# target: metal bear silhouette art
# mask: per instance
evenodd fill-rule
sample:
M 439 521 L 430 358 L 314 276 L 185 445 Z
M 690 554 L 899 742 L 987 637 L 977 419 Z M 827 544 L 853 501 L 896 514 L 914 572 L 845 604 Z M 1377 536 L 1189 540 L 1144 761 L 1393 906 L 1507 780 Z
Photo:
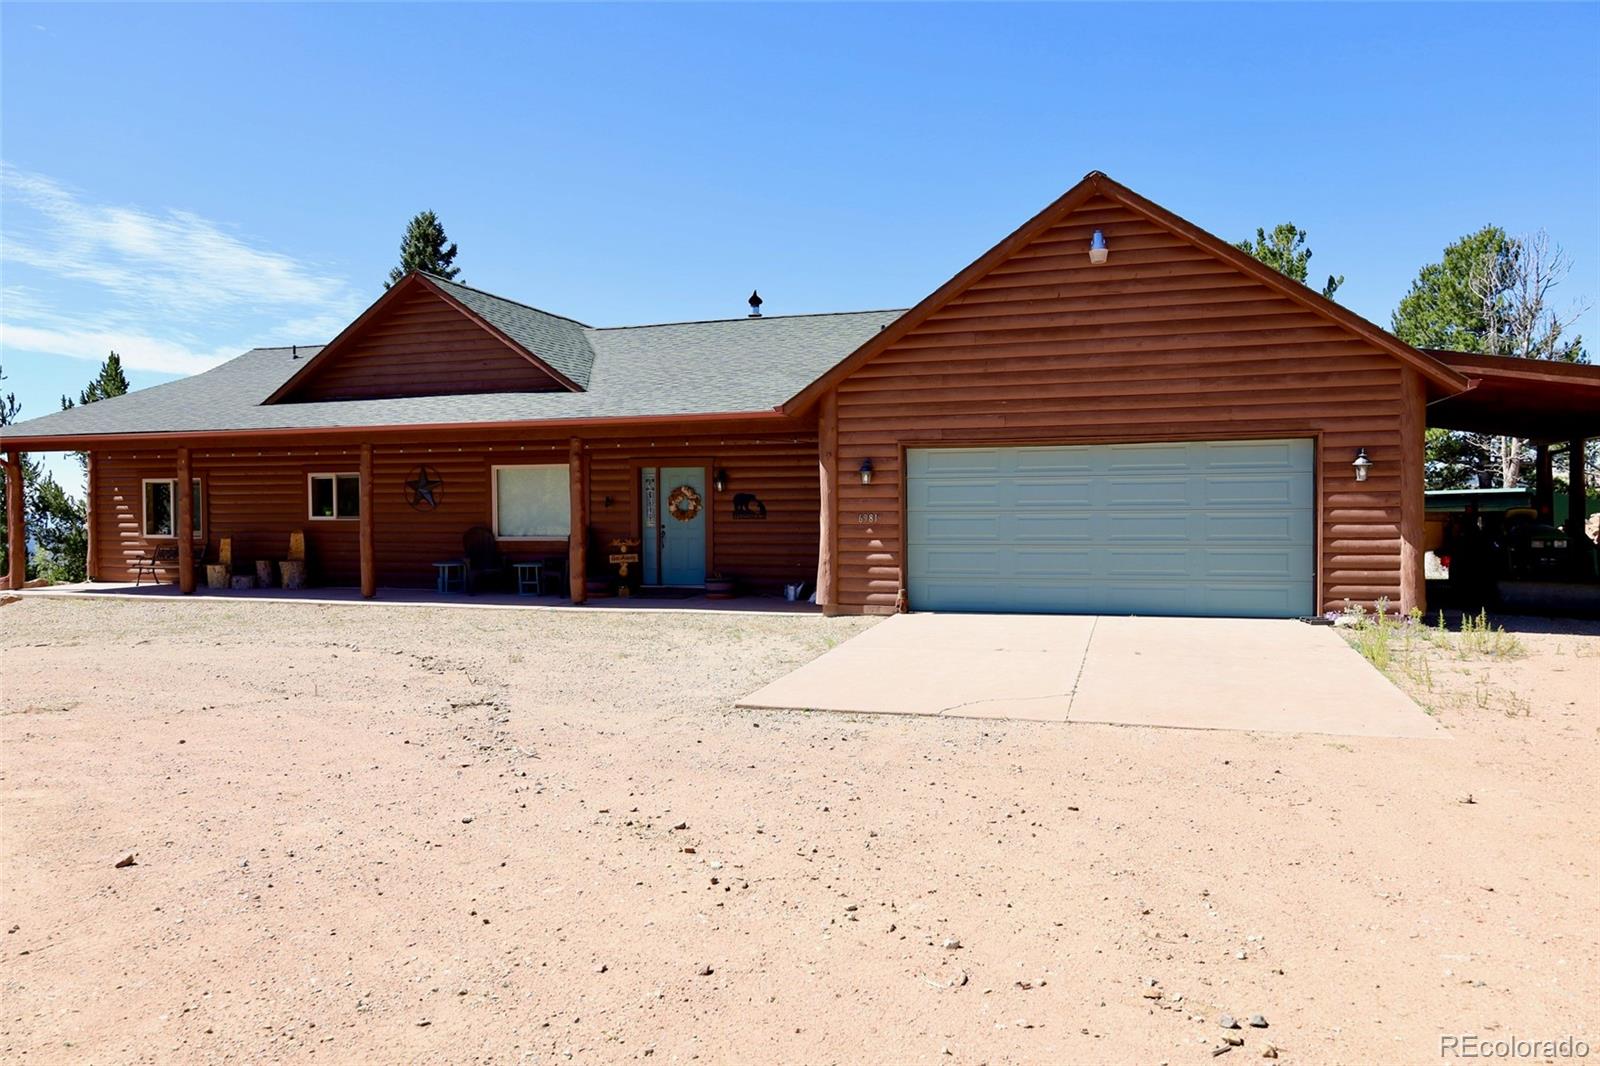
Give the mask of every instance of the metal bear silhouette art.
M 764 503 L 753 493 L 744 492 L 735 494 L 733 498 L 733 517 L 737 519 L 765 519 L 767 515 L 767 509 Z

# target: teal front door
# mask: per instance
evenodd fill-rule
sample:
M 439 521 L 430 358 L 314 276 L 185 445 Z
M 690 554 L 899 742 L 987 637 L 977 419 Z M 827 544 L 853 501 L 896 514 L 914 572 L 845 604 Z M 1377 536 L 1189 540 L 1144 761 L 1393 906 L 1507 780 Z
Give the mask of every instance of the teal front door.
M 657 485 L 659 516 L 657 520 L 657 557 L 659 561 L 659 584 L 672 586 L 703 586 L 706 578 L 706 538 L 708 501 L 703 467 L 664 467 L 660 469 Z

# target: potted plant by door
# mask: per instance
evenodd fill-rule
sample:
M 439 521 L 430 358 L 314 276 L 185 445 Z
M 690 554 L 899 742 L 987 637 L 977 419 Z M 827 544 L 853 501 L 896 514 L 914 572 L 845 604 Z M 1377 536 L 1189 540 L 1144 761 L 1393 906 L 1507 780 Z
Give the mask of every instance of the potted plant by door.
M 736 592 L 736 578 L 718 573 L 713 573 L 707 577 L 705 586 L 707 599 L 733 599 Z

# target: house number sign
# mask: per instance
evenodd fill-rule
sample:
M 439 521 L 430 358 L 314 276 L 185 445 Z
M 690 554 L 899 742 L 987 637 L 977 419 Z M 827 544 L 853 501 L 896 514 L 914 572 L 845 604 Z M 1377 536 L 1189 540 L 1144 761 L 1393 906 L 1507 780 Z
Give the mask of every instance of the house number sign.
M 857 515 L 858 524 L 867 525 L 877 523 L 879 516 L 877 512 L 862 512 Z

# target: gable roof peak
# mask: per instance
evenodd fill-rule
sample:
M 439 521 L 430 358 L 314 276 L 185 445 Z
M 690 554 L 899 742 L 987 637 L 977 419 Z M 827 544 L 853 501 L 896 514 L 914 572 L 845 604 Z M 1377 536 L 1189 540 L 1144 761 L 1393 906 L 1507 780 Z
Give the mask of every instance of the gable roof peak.
M 563 320 L 583 328 L 594 328 L 587 324 L 570 316 L 560 314 L 517 300 L 429 272 L 420 269 L 412 272 L 429 281 L 474 293 L 507 304 L 511 304 L 549 317 Z
M 1305 285 L 1290 278 L 1198 226 L 1147 199 L 1095 169 L 879 333 L 787 401 L 781 409 L 792 416 L 806 409 L 829 389 L 918 326 L 1000 264 L 1096 196 L 1105 197 L 1354 334 L 1413 369 L 1446 396 L 1468 388 L 1466 376 Z
M 367 326 L 388 313 L 388 309 L 418 293 L 425 293 L 453 308 L 562 388 L 576 393 L 588 388 L 595 356 L 583 324 L 419 270 L 413 270 L 389 287 L 367 309 L 310 358 L 262 402 L 267 405 L 288 401 L 300 391 L 302 385 L 337 361 L 345 350 L 358 343 Z

